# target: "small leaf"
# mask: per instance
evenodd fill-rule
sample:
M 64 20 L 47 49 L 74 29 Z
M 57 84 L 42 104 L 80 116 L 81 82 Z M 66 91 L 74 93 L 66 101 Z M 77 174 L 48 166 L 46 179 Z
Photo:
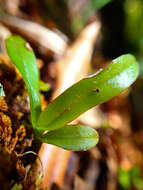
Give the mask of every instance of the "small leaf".
M 20 184 L 16 184 L 10 189 L 13 190 L 22 190 L 22 185 Z
M 49 91 L 50 87 L 50 85 L 46 83 L 41 80 L 39 80 L 39 86 L 40 90 L 44 92 Z
M 99 10 L 100 9 L 113 0 L 92 0 L 93 8 L 94 6 L 95 10 Z
M 3 87 L 0 82 L 0 97 L 5 96 L 4 89 L 3 91 Z
M 93 147 L 98 143 L 99 137 L 97 132 L 93 129 L 89 127 L 85 127 L 80 125 L 69 125 L 54 131 L 48 132 L 48 133 L 44 135 L 44 137 L 40 139 L 43 142 L 51 144 L 56 145 L 65 149 L 78 151 L 81 150 L 85 150 L 89 149 Z
M 24 39 L 19 36 L 11 36 L 6 39 L 6 45 L 7 51 L 9 56 L 20 72 L 26 84 L 30 98 L 31 116 L 33 127 L 35 127 L 37 120 L 41 111 L 41 104 L 39 90 L 39 76 L 38 69 L 35 56 L 34 53 L 29 45 Z
M 131 186 L 131 178 L 130 171 L 127 171 L 121 168 L 119 170 L 118 179 L 119 183 L 124 190 L 129 190 Z
M 55 99 L 52 103 L 50 103 L 47 107 L 41 114 L 38 121 L 37 126 L 41 132 L 47 130 L 54 130 L 60 128 L 64 126 L 69 122 L 76 118 L 84 112 L 98 104 L 100 104 L 112 98 L 117 95 L 132 84 L 136 79 L 138 75 L 139 71 L 138 64 L 133 56 L 128 54 L 120 57 L 116 59 L 106 68 L 96 75 L 82 80 L 77 83 L 68 89 L 61 95 Z

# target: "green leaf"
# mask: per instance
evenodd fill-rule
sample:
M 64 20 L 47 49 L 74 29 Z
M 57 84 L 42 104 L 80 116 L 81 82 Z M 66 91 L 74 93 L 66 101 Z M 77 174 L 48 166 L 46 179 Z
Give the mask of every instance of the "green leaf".
M 13 190 L 22 190 L 22 185 L 20 184 L 16 184 L 10 189 Z
M 48 132 L 48 133 L 44 135 L 44 137 L 40 139 L 43 142 L 59 146 L 65 149 L 73 150 L 77 151 L 81 150 L 85 150 L 89 149 L 93 147 L 98 143 L 99 137 L 97 132 L 93 129 L 89 127 L 85 127 L 80 125 L 69 125 L 54 131 Z
M 3 87 L 0 82 L 0 97 L 5 96 L 4 89 L 3 91 Z
M 95 10 L 99 10 L 100 9 L 113 0 L 92 0 L 93 8 L 94 6 Z
M 131 186 L 131 178 L 130 171 L 127 171 L 121 168 L 119 170 L 118 179 L 119 183 L 124 190 L 129 190 Z
M 46 83 L 41 80 L 39 80 L 39 86 L 40 90 L 45 92 L 48 91 L 49 91 L 50 87 L 50 85 Z
M 35 56 L 34 53 L 27 42 L 22 38 L 19 36 L 11 36 L 6 39 L 6 45 L 7 51 L 9 56 L 20 72 L 26 84 L 30 98 L 31 116 L 33 127 L 35 127 L 36 123 L 41 111 L 41 104 L 39 90 L 39 74 Z
M 82 80 L 77 83 L 68 89 L 61 95 L 55 99 L 52 103 L 50 103 L 47 107 L 41 114 L 38 121 L 37 126 L 41 132 L 47 130 L 54 130 L 62 127 L 79 116 L 79 115 L 98 104 L 100 104 L 108 100 L 117 95 L 132 84 L 136 79 L 138 75 L 139 69 L 138 64 L 133 56 L 129 54 L 121 56 L 116 59 L 106 68 L 96 75 Z
M 136 188 L 137 189 L 141 189 L 139 190 L 143 189 L 143 181 L 141 173 L 142 175 L 142 173 L 140 168 L 138 167 L 133 167 L 130 172 L 131 172 L 132 183 L 133 183 Z

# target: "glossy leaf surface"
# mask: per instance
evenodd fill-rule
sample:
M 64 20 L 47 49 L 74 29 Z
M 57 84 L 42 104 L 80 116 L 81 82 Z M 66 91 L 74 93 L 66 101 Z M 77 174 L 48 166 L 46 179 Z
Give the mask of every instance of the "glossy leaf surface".
M 31 116 L 33 127 L 37 126 L 36 125 L 37 120 L 41 111 L 41 106 L 39 90 L 39 76 L 38 69 L 35 56 L 33 51 L 27 42 L 22 38 L 18 36 L 11 36 L 6 39 L 6 46 L 8 54 L 12 61 L 16 66 L 20 72 L 26 84 L 30 98 Z
M 41 114 L 39 118 L 37 127 L 39 128 L 41 132 L 47 130 L 54 130 L 62 127 L 79 116 L 81 114 L 89 109 L 110 99 L 117 95 L 132 84 L 136 79 L 138 75 L 139 69 L 138 64 L 133 56 L 129 54 L 120 56 L 120 57 L 116 59 L 109 65 L 97 75 L 83 79 L 68 89 L 61 95 L 55 99 L 52 103 L 50 103 L 47 107 Z
M 40 140 L 47 143 L 51 144 L 56 145 L 65 149 L 73 150 L 77 151 L 82 150 L 86 150 L 91 148 L 97 144 L 99 139 L 98 133 L 93 129 L 89 127 L 85 127 L 80 125 L 69 125 L 54 131 L 49 132 L 42 138 Z

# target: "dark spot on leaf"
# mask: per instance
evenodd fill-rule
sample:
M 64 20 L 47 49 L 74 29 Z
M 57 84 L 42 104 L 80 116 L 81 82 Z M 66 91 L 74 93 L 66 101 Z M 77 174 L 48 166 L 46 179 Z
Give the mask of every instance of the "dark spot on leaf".
M 96 92 L 98 93 L 102 90 L 98 89 L 94 89 L 93 92 Z

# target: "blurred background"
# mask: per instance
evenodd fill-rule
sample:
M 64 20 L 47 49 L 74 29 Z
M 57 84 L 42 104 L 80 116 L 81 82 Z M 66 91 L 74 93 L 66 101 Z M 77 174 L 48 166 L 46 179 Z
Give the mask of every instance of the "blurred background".
M 56 154 L 60 159 L 55 160 L 55 154 L 53 154 L 54 147 L 48 149 L 50 155 L 44 165 L 48 164 L 49 160 L 53 160 L 49 165 L 53 168 L 48 170 L 48 176 L 43 183 L 48 184 L 48 189 L 83 190 L 143 190 L 143 97 L 143 4 L 143 0 L 39 0 L 0 0 L 0 53 L 5 55 L 4 42 L 5 37 L 10 33 L 18 34 L 24 37 L 31 45 L 36 55 L 41 77 L 42 83 L 50 86 L 50 89 L 43 85 L 41 88 L 41 95 L 43 99 L 43 107 L 53 98 L 59 94 L 64 89 L 65 83 L 68 79 L 64 77 L 66 72 L 70 71 L 67 77 L 72 78 L 74 83 L 89 74 L 93 74 L 101 68 L 105 67 L 111 60 L 123 54 L 130 53 L 135 55 L 140 65 L 140 73 L 136 82 L 128 89 L 113 99 L 91 110 L 79 118 L 78 122 L 94 127 L 99 132 L 100 138 L 98 145 L 94 148 L 88 151 L 74 152 L 63 152 L 58 150 Z M 74 77 L 74 66 L 79 64 L 81 73 L 76 72 Z M 47 184 L 43 188 L 37 185 L 37 189 L 47 189 Z M 23 189 L 17 182 L 13 189 L 17 187 Z M 25 185 L 23 188 L 30 189 L 30 185 Z M 25 168 L 31 162 L 25 163 Z M 70 69 L 67 65 L 71 65 Z

